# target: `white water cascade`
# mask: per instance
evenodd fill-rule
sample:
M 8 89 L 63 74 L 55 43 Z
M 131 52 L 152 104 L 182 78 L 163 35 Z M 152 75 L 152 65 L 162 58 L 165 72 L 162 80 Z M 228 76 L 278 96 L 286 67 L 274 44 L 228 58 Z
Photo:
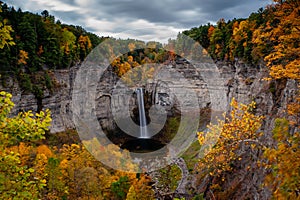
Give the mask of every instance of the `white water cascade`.
M 136 90 L 137 98 L 139 113 L 140 129 L 140 133 L 139 138 L 150 138 L 149 133 L 148 135 L 147 124 L 145 112 L 144 101 L 143 92 L 143 88 L 137 88 Z

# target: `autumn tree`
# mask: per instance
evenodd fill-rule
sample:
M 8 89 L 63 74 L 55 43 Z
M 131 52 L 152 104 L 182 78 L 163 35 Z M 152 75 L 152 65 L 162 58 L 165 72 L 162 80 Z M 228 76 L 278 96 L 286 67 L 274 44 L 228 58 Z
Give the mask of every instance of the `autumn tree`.
M 224 59 L 225 55 L 226 47 L 226 24 L 224 19 L 220 19 L 217 23 L 217 26 L 208 30 L 208 34 L 210 35 L 211 34 L 210 38 L 209 36 L 210 42 L 209 51 L 212 57 L 216 59 L 216 58 L 220 59 Z
M 267 147 L 264 153 L 264 158 L 267 158 L 267 162 L 262 164 L 267 168 L 269 172 L 266 177 L 265 182 L 265 186 L 269 187 L 273 194 L 273 198 L 278 199 L 300 199 L 300 193 L 299 195 L 300 187 L 299 181 L 300 177 L 300 148 L 299 150 L 300 142 L 300 136 L 299 132 L 293 133 L 295 134 L 290 134 L 289 129 L 289 120 L 282 118 L 284 119 L 275 119 L 275 127 L 273 131 L 273 137 L 276 142 L 275 146 Z
M 50 125 L 51 120 L 49 111 L 38 113 L 34 115 L 31 111 L 19 113 L 16 117 L 9 117 L 11 111 L 14 105 L 11 99 L 12 95 L 3 91 L 0 94 L 0 186 L 1 190 L 0 197 L 2 199 L 8 199 L 12 198 L 17 199 L 39 199 L 39 192 L 45 185 L 45 180 L 37 179 L 33 178 L 34 169 L 22 164 L 20 156 L 17 152 L 12 151 L 7 148 L 12 145 L 17 144 L 21 141 L 33 141 L 44 138 L 44 135 Z
M 133 179 L 131 181 L 131 186 L 127 194 L 127 199 L 130 193 L 131 192 L 136 194 L 131 196 L 135 196 L 137 199 L 142 200 L 154 199 L 154 192 L 150 184 L 152 180 L 151 179 L 148 175 L 141 173 Z
M 136 47 L 137 46 L 133 43 L 129 43 L 128 45 L 129 51 L 133 51 Z
M 254 52 L 263 58 L 269 68 L 270 78 L 277 82 L 284 82 L 288 79 L 292 79 L 298 84 L 300 77 L 299 37 L 300 29 L 299 12 L 300 6 L 299 1 L 288 0 L 284 1 L 274 0 L 275 4 L 267 8 L 266 16 L 267 22 L 254 31 L 253 43 L 255 44 Z M 300 177 L 299 168 L 300 155 L 299 148 L 299 118 L 300 110 L 299 85 L 298 88 L 298 94 L 287 107 L 286 118 L 275 119 L 275 126 L 273 130 L 273 144 L 266 147 L 263 158 L 266 160 L 262 164 L 269 172 L 265 179 L 265 186 L 271 190 L 274 199 L 300 199 L 299 190 L 300 192 L 299 177 Z
M 10 46 L 15 44 L 11 35 L 11 34 L 13 31 L 12 27 L 9 25 L 7 25 L 7 19 L 1 19 L 0 17 L 0 49 L 2 49 L 6 46 Z M 2 3 L 0 3 L 0 12 L 2 12 Z
M 69 69 L 70 65 L 71 67 L 72 61 L 76 55 L 76 48 L 77 50 L 76 41 L 76 36 L 66 28 L 63 28 L 60 34 L 61 34 L 60 39 L 60 50 L 63 58 L 62 59 L 62 66 L 63 68 L 68 67 Z
M 49 158 L 54 157 L 54 153 L 52 151 L 48 146 L 43 144 L 39 146 L 35 149 L 36 155 L 33 162 L 33 167 L 35 171 L 34 172 L 34 176 L 40 179 L 44 179 L 46 180 L 48 179 L 48 175 L 46 172 L 48 161 Z
M 273 5 L 268 8 L 268 20 L 265 25 L 262 26 L 254 32 L 255 37 L 254 37 L 253 41 L 256 46 L 255 53 L 260 53 L 264 56 L 264 60 L 269 68 L 270 70 L 270 74 L 273 78 L 278 79 L 286 78 L 299 80 L 300 76 L 300 54 L 299 39 L 300 29 L 299 12 L 300 6 L 299 1 L 289 0 L 284 1 L 274 1 L 279 3 Z
M 252 57 L 251 58 L 252 46 L 252 34 L 255 29 L 255 25 L 256 25 L 254 21 L 246 20 L 240 21 L 242 22 L 235 21 L 233 25 L 233 31 L 230 46 L 230 48 L 232 52 L 232 56 L 235 57 L 241 58 L 245 58 L 246 61 L 251 61 Z
M 222 190 L 221 185 L 228 181 L 235 182 L 234 177 L 226 177 L 238 168 L 245 170 L 245 173 L 253 172 L 257 170 L 257 166 L 256 162 L 258 159 L 257 155 L 260 148 L 262 149 L 261 143 L 259 142 L 260 132 L 258 131 L 261 125 L 263 117 L 254 115 L 253 111 L 255 107 L 255 103 L 253 102 L 248 105 L 238 104 L 236 100 L 233 99 L 231 103 L 231 111 L 225 121 L 219 121 L 219 123 L 215 125 L 209 125 L 209 130 L 207 133 L 201 132 L 198 134 L 198 138 L 201 145 L 208 143 L 212 140 L 218 139 L 216 144 L 205 149 L 204 156 L 200 161 L 197 168 L 199 173 L 199 178 L 203 180 L 209 180 L 207 187 L 204 192 L 210 191 L 220 198 L 225 199 L 232 198 L 232 193 L 238 189 L 239 184 L 231 184 L 232 191 L 227 190 Z
M 92 45 L 90 39 L 86 34 L 86 36 L 82 35 L 80 35 L 79 39 L 78 37 L 78 42 L 80 50 L 80 58 L 82 62 L 86 56 L 87 56 L 90 51 L 92 47 Z
M 68 188 L 65 183 L 65 181 L 67 180 L 63 179 L 62 172 L 60 168 L 60 161 L 59 159 L 54 157 L 49 157 L 47 163 L 45 170 L 46 175 L 47 173 L 47 194 L 46 196 L 51 199 L 67 198 L 66 197 L 68 192 Z
M 0 63 L 0 70 L 8 69 L 11 67 L 10 64 L 11 61 L 10 50 L 11 52 L 10 47 L 14 45 L 15 45 L 12 34 L 14 31 L 11 25 L 8 25 L 8 20 L 5 18 L 1 17 L 3 4 L 0 2 L 0 58 L 1 56 Z
M 28 58 L 28 53 L 26 51 L 22 50 L 19 51 L 19 57 L 18 55 L 19 58 L 17 64 L 20 65 L 26 65 L 27 63 L 27 61 L 29 57 Z

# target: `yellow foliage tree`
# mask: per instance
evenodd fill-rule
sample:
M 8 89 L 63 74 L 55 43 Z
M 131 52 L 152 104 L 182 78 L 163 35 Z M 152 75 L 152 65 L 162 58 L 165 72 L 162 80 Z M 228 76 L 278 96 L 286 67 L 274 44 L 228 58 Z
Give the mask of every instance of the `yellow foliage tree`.
M 136 45 L 133 43 L 129 43 L 128 46 L 129 50 L 132 51 L 136 48 Z
M 86 51 L 91 49 L 92 48 L 92 44 L 89 37 L 87 36 L 80 35 L 79 40 L 78 38 L 78 42 L 79 44 L 81 49 L 86 50 Z
M 76 40 L 76 36 L 71 32 L 66 29 L 68 28 L 64 28 L 61 33 L 60 41 L 60 45 L 61 51 L 68 55 L 74 50 L 76 49 L 76 44 L 75 46 Z M 79 40 L 78 41 L 80 45 L 81 48 L 85 49 L 87 45 L 88 50 L 89 49 L 91 48 L 91 43 L 89 39 L 90 38 L 85 38 L 88 36 L 80 36 Z
M 230 59 L 233 60 L 233 56 L 236 57 L 249 57 L 251 53 L 249 50 L 248 50 L 252 43 L 252 39 L 250 34 L 255 30 L 255 25 L 256 25 L 254 21 L 244 20 L 239 23 L 237 20 L 233 25 L 233 31 L 231 40 L 229 45 L 231 54 L 230 55 Z
M 150 177 L 144 174 L 140 174 L 138 178 L 134 177 L 131 181 L 131 186 L 127 195 L 128 200 L 129 199 L 133 199 L 135 198 L 138 200 L 143 200 L 154 199 L 154 193 L 149 183 L 151 181 Z
M 5 19 L 1 21 L 0 22 L 0 49 L 2 49 L 6 46 L 10 46 L 15 45 L 15 42 L 14 42 L 12 37 L 11 34 L 13 31 L 12 27 L 9 25 L 7 25 L 7 20 Z M 1 6 L 2 8 L 2 2 L 0 2 L 0 12 L 2 12 Z
M 137 200 L 137 194 L 136 194 L 134 186 L 132 185 L 129 189 L 128 194 L 127 192 L 126 200 Z
M 41 112 L 34 115 L 32 112 L 23 112 L 14 117 L 9 118 L 9 116 L 14 104 L 11 100 L 12 95 L 1 90 L 0 95 L 0 191 L 1 189 L 0 199 L 39 199 L 39 191 L 45 186 L 46 180 L 35 178 L 33 177 L 34 169 L 23 164 L 18 151 L 25 150 L 25 156 L 27 153 L 27 147 L 21 143 L 17 151 L 13 151 L 9 147 L 23 141 L 33 141 L 44 138 L 45 131 L 48 130 L 51 120 L 50 115 L 50 111 Z
M 261 145 L 258 139 L 262 133 L 258 133 L 263 117 L 261 116 L 257 116 L 252 112 L 255 107 L 255 103 L 253 102 L 248 105 L 238 104 L 234 98 L 231 103 L 231 111 L 225 122 L 220 120 L 218 124 L 208 126 L 209 130 L 207 133 L 203 132 L 198 132 L 198 139 L 201 145 L 209 143 L 210 140 L 215 140 L 219 136 L 217 143 L 209 148 L 206 148 L 205 156 L 199 160 L 198 169 L 202 178 L 209 176 L 219 178 L 224 181 L 223 175 L 227 172 L 229 172 L 233 170 L 234 163 L 240 162 L 244 156 L 249 156 L 249 154 L 253 154 L 255 156 L 257 148 L 262 146 Z

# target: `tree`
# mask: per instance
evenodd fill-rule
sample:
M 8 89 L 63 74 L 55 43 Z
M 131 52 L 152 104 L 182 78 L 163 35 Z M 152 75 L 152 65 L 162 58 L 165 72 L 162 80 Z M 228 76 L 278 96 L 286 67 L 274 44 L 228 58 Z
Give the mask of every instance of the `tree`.
M 150 184 L 151 180 L 151 179 L 148 175 L 144 174 L 138 174 L 140 175 L 131 181 L 131 185 L 135 190 L 136 198 L 139 200 L 143 200 L 154 199 L 154 192 Z M 130 188 L 129 191 L 128 193 L 130 193 Z M 133 190 L 132 193 L 134 193 Z
M 128 194 L 127 192 L 126 200 L 137 200 L 137 194 L 136 194 L 134 186 L 132 185 L 129 189 Z
M 57 199 L 62 198 L 66 195 L 68 191 L 66 186 L 65 185 L 65 179 L 63 179 L 61 170 L 59 166 L 60 164 L 60 160 L 56 158 L 52 157 L 51 156 L 48 160 L 46 167 L 45 172 L 47 175 L 47 190 L 48 188 L 47 195 L 48 199 L 49 197 Z
M 125 198 L 130 187 L 130 184 L 127 176 L 123 176 L 125 177 L 120 177 L 118 181 L 112 183 L 111 188 L 111 189 L 114 194 L 117 200 L 118 199 L 125 199 Z
M 300 40 L 299 36 L 300 32 L 300 12 L 299 14 L 300 5 L 299 1 L 289 0 L 285 1 L 274 1 L 281 3 L 276 4 L 272 7 L 269 8 L 268 20 L 266 24 L 259 28 L 255 33 L 254 42 L 257 46 L 256 53 L 263 51 L 264 55 L 265 55 L 264 60 L 269 68 L 270 70 L 270 75 L 275 79 L 279 79 L 286 78 L 300 80 L 300 53 L 299 55 L 300 48 L 299 44 Z M 267 48 L 263 48 L 264 45 Z
M 65 67 L 69 68 L 76 57 L 76 48 L 77 50 L 76 41 L 76 36 L 66 28 L 63 28 L 61 31 L 59 39 L 60 41 L 60 49 L 62 56 L 63 54 L 62 61 L 62 67 L 65 68 Z
M 45 18 L 49 17 L 49 12 L 46 10 L 45 10 L 41 12 L 42 17 Z
M 87 36 L 81 35 L 80 36 L 78 39 L 78 42 L 80 50 L 80 58 L 82 62 L 86 56 L 87 56 L 90 51 L 92 47 L 92 44 L 89 37 L 86 35 Z
M 27 64 L 28 54 L 26 51 L 22 50 L 20 50 L 19 53 L 18 65 L 26 65 Z
M 289 0 L 274 0 L 275 4 L 268 9 L 268 17 L 265 26 L 261 26 L 255 33 L 255 42 L 257 52 L 265 56 L 264 60 L 269 68 L 271 79 L 279 80 L 293 79 L 298 83 L 300 79 L 300 72 L 299 37 L 300 29 L 299 12 L 300 6 L 299 1 Z M 300 153 L 299 149 L 300 143 L 299 122 L 300 106 L 299 85 L 298 87 L 298 93 L 291 103 L 287 105 L 287 118 L 275 119 L 275 126 L 273 130 L 273 145 L 265 147 L 264 156 L 263 154 L 264 162 L 262 164 L 269 172 L 265 179 L 265 184 L 272 192 L 273 198 L 280 199 L 300 199 L 300 186 L 299 182 L 300 174 Z M 263 47 L 264 44 L 267 48 Z
M 48 162 L 48 158 L 49 154 L 48 153 L 43 151 L 41 152 L 38 147 L 36 150 L 37 152 L 35 159 L 33 163 L 34 172 L 34 176 L 39 179 L 42 179 L 47 180 L 47 178 L 48 174 L 45 173 L 47 164 Z
M 107 171 L 100 162 L 97 162 L 93 156 L 85 149 L 83 145 L 74 144 L 68 145 L 64 144 L 58 156 L 59 156 L 61 160 L 59 166 L 62 175 L 61 180 L 65 180 L 64 181 L 68 189 L 67 192 L 69 198 L 74 199 L 89 197 L 105 197 L 106 195 L 107 189 L 109 189 L 111 183 L 115 180 L 114 176 Z
M 256 104 L 253 102 L 248 105 L 238 104 L 234 98 L 231 103 L 231 111 L 225 121 L 221 121 L 217 124 L 208 126 L 209 130 L 207 133 L 201 132 L 198 135 L 198 139 L 201 145 L 209 143 L 212 140 L 218 139 L 217 143 L 212 146 L 205 148 L 204 157 L 200 159 L 198 166 L 199 178 L 205 180 L 210 180 L 205 191 L 210 191 L 221 198 L 226 200 L 234 197 L 225 195 L 230 195 L 231 191 L 224 191 L 221 189 L 221 184 L 225 183 L 226 180 L 230 182 L 234 179 L 234 175 L 227 179 L 226 176 L 236 169 L 245 169 L 248 173 L 251 171 L 256 174 L 257 170 L 257 160 L 259 159 L 257 155 L 262 146 L 258 139 L 262 135 L 258 131 L 261 125 L 263 117 L 261 116 L 256 116 L 253 112 Z M 233 184 L 231 188 L 235 191 L 239 190 L 238 185 Z
M 231 43 L 230 46 L 233 52 L 233 56 L 235 57 L 244 58 L 247 60 L 245 61 L 251 61 L 252 41 L 252 34 L 255 29 L 255 22 L 247 20 L 244 20 L 239 23 L 238 21 L 234 22 L 233 26 L 233 30 Z
M 191 29 L 192 30 L 184 31 L 183 33 L 188 36 L 192 38 L 200 44 L 203 48 L 207 49 L 209 46 L 209 40 L 208 31 L 211 27 L 214 28 L 214 27 L 209 24 L 205 25 L 202 25 L 197 28 L 196 27 Z M 212 32 L 212 30 L 209 31 Z
M 220 19 L 217 23 L 217 26 L 215 27 L 211 27 L 208 29 L 208 33 L 210 42 L 209 51 L 212 57 L 215 58 L 222 59 L 222 61 L 225 57 L 226 50 L 227 46 L 227 39 L 226 35 L 231 33 L 227 33 L 227 27 L 224 19 Z
M 76 48 L 75 42 L 76 44 L 76 38 L 74 34 L 66 29 L 67 28 L 63 28 L 61 34 L 60 39 L 60 43 L 62 52 L 68 55 L 69 54 Z
M 300 185 L 299 181 L 300 177 L 300 148 L 299 150 L 300 143 L 300 136 L 299 132 L 294 133 L 293 135 L 289 133 L 289 121 L 283 118 L 284 119 L 275 119 L 275 127 L 273 131 L 273 137 L 276 142 L 274 146 L 266 148 L 264 154 L 264 158 L 268 159 L 264 165 L 270 172 L 266 177 L 265 181 L 265 185 L 269 187 L 273 193 L 273 197 L 277 199 L 300 199 Z
M 15 44 L 11 35 L 11 34 L 13 31 L 12 27 L 9 25 L 7 25 L 7 21 L 5 18 L 4 20 L 0 20 L 0 49 L 2 49 L 6 46 L 10 46 L 15 45 Z M 2 7 L 1 3 L 3 2 L 0 2 L 0 12 L 2 12 Z
M 133 51 L 136 47 L 134 43 L 129 43 L 128 45 L 129 51 Z
M 3 91 L 0 94 L 0 191 L 1 189 L 0 198 L 3 199 L 38 199 L 40 190 L 45 186 L 46 180 L 34 179 L 33 175 L 34 169 L 27 166 L 23 166 L 19 154 L 7 148 L 12 145 L 17 144 L 21 141 L 33 141 L 44 138 L 45 131 L 47 131 L 51 121 L 49 110 L 35 114 L 34 116 L 31 111 L 19 113 L 16 117 L 9 118 L 10 112 L 14 105 L 11 99 L 12 95 Z

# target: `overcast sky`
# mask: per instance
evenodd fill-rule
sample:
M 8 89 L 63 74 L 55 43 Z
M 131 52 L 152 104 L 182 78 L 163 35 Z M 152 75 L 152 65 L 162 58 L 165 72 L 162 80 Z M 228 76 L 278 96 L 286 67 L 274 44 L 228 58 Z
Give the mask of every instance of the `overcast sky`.
M 134 0 L 43 0 L 2 0 L 9 5 L 13 5 L 16 9 L 20 8 L 24 11 L 29 11 L 35 13 L 40 13 L 44 10 L 48 10 L 51 15 L 53 15 L 63 23 L 78 25 L 100 36 L 112 36 L 118 38 L 134 38 L 148 41 L 153 40 L 165 41 L 169 38 L 176 36 L 179 31 L 185 30 L 202 24 L 215 23 L 221 18 L 228 19 L 248 17 L 252 12 L 256 12 L 259 8 L 264 7 L 272 2 L 269 0 Z

